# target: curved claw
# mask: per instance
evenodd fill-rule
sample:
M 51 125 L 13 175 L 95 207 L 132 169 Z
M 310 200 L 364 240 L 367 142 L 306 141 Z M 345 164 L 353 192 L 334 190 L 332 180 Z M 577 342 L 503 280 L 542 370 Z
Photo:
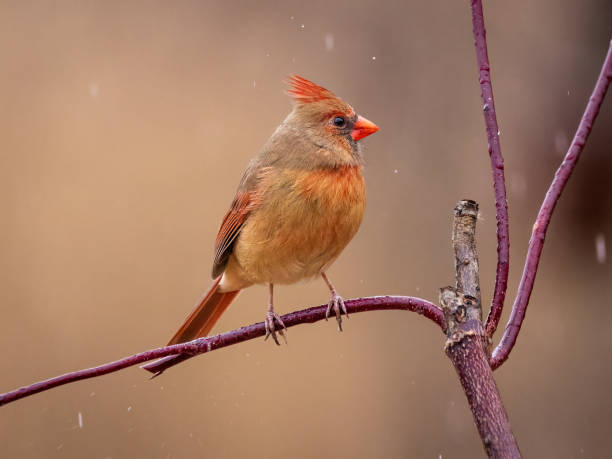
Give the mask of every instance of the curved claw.
M 282 327 L 277 331 L 281 335 L 287 345 L 287 339 L 285 333 L 286 327 L 282 320 L 278 314 L 272 311 L 268 311 L 264 322 L 266 331 L 265 338 L 266 341 L 271 335 L 276 345 L 280 345 L 280 344 L 276 335 L 276 331 L 275 320 Z
M 342 297 L 336 294 L 332 294 L 332 296 L 328 304 L 325 317 L 327 321 L 331 311 L 333 309 L 335 313 L 339 331 L 343 331 L 342 328 L 342 319 L 341 314 L 343 313 L 348 319 L 349 317 L 347 309 Z

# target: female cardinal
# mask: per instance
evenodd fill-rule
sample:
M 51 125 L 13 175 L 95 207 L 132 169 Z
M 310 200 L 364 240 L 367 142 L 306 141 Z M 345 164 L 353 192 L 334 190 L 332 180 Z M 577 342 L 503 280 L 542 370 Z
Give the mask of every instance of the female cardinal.
M 270 336 L 278 343 L 276 331 L 285 339 L 284 324 L 273 308 L 273 284 L 292 284 L 303 279 L 321 276 L 331 292 L 326 318 L 333 308 L 341 331 L 341 311 L 347 314 L 345 305 L 325 273 L 358 230 L 365 208 L 365 187 L 362 172 L 363 161 L 358 141 L 379 129 L 374 123 L 356 114 L 353 108 L 328 90 L 298 76 L 288 78 L 289 88 L 288 93 L 296 102 L 294 108 L 251 162 L 243 176 L 232 204 L 222 223 L 216 239 L 212 276 L 215 280 L 211 288 L 168 343 L 176 344 L 207 335 L 240 290 L 252 285 L 265 283 L 269 285 L 269 302 L 265 321 L 266 339 Z M 185 357 L 176 355 L 144 367 L 157 374 Z

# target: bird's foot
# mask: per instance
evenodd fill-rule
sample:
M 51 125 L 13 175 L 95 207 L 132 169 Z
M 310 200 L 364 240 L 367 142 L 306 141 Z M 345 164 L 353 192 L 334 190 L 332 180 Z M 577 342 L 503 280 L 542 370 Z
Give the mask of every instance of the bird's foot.
M 273 311 L 268 311 L 264 322 L 266 331 L 265 338 L 266 341 L 271 335 L 276 344 L 280 345 L 276 334 L 277 330 L 275 324 L 275 320 L 281 328 L 278 329 L 278 333 L 281 335 L 287 345 L 287 339 L 285 333 L 286 327 L 279 315 Z
M 332 308 L 335 313 L 339 331 L 342 331 L 342 320 L 341 313 L 345 314 L 346 318 L 349 318 L 348 312 L 345 304 L 341 296 L 334 292 L 332 292 L 332 296 L 328 304 L 326 312 L 326 321 L 329 317 L 332 310 Z

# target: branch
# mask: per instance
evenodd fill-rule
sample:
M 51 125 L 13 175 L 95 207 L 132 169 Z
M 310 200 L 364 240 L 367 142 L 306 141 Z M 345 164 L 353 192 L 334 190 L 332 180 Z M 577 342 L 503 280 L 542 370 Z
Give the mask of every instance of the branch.
M 499 132 L 493 96 L 487 48 L 485 27 L 481 0 L 471 0 L 472 17 L 476 54 L 479 71 L 479 79 L 488 143 L 488 147 L 493 175 L 494 190 L 496 209 L 497 231 L 497 248 L 498 258 L 496 272 L 496 278 L 493 297 L 490 310 L 485 327 L 487 336 L 492 337 L 497 328 L 503 309 L 507 287 L 509 268 L 509 234 L 508 211 L 505 185 L 504 166 L 499 137 Z
M 173 345 L 147 351 L 99 366 L 69 373 L 23 387 L 0 395 L 0 406 L 4 405 L 25 397 L 76 381 L 87 379 L 115 372 L 128 367 L 164 357 L 182 353 L 192 356 L 208 352 L 265 335 L 265 328 L 263 322 L 255 324 L 232 331 L 209 337 L 196 339 L 190 342 Z M 406 310 L 415 312 L 430 319 L 444 330 L 445 326 L 442 310 L 432 303 L 419 298 L 400 296 L 376 296 L 349 300 L 345 302 L 347 309 L 350 314 L 369 311 L 382 310 Z M 282 316 L 283 323 L 288 327 L 306 323 L 312 323 L 325 319 L 327 304 L 294 312 Z
M 170 355 L 161 359 L 142 366 L 142 368 L 154 374 L 154 377 L 160 376 L 165 370 L 193 357 L 195 354 L 182 353 L 184 354 L 178 354 L 174 353 L 174 355 Z M 444 329 L 444 320 L 440 308 L 430 303 L 430 304 L 421 305 L 426 308 L 421 311 L 416 311 L 428 317 L 433 320 Z M 284 320 L 283 316 L 283 321 L 285 325 L 289 326 Z M 410 298 L 414 301 L 419 299 L 414 298 Z M 389 299 L 394 297 L 385 297 Z M 425 300 L 418 300 L 420 301 L 425 301 Z
M 478 205 L 475 201 L 469 200 L 461 200 L 457 205 L 454 210 L 453 230 L 452 237 L 452 243 L 455 255 L 456 290 L 476 298 L 480 302 L 481 295 L 479 281 L 479 268 L 476 248 L 475 231 L 476 221 L 478 214 Z
M 452 240 L 456 259 L 456 288 L 448 287 L 441 289 L 440 300 L 445 315 L 447 340 L 445 347 L 446 353 L 454 365 L 464 390 L 485 449 L 489 457 L 500 458 L 520 458 L 520 451 L 511 430 L 509 421 L 498 389 L 494 380 L 486 349 L 489 341 L 481 322 L 482 311 L 480 301 L 479 272 L 475 238 L 476 222 L 478 207 L 475 201 L 459 201 L 455 211 Z
M 524 268 L 511 315 L 500 343 L 493 353 L 491 364 L 493 369 L 498 368 L 508 357 L 515 343 L 523 321 L 529 301 L 533 286 L 547 229 L 555 206 L 579 158 L 588 137 L 612 78 L 612 40 L 596 84 L 572 142 L 565 157 L 557 171 L 543 202 L 535 222 L 529 244 Z

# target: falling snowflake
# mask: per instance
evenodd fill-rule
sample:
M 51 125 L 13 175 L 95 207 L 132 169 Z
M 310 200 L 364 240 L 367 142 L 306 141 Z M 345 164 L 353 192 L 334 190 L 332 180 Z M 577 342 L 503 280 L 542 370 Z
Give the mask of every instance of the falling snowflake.
M 334 49 L 335 43 L 335 39 L 333 34 L 331 33 L 327 33 L 325 37 L 325 47 L 327 51 L 330 51 Z
M 598 233 L 595 238 L 595 242 L 596 256 L 598 263 L 603 264 L 606 262 L 607 256 L 606 242 L 605 237 L 603 233 Z

